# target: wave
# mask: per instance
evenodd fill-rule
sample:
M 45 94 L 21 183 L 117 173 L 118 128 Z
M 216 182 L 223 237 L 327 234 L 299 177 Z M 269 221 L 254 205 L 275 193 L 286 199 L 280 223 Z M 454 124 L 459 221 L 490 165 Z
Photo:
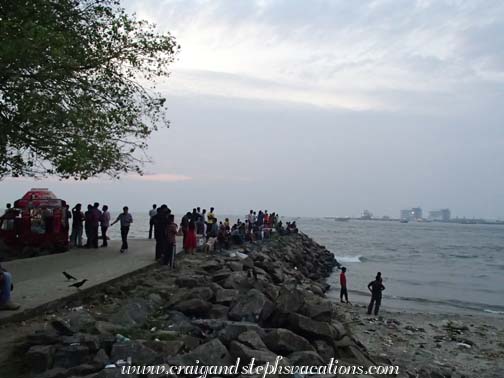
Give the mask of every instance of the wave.
M 504 311 L 499 311 L 488 309 L 484 309 L 483 311 L 487 313 L 493 314 L 497 314 L 501 315 L 504 314 Z
M 357 255 L 359 256 L 337 256 L 335 257 L 338 262 L 343 263 L 343 262 L 348 263 L 358 263 L 363 261 L 361 255 Z

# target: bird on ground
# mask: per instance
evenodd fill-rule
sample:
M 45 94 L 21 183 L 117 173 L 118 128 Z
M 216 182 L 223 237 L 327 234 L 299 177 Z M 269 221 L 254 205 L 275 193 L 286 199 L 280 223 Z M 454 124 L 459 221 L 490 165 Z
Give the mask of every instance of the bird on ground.
M 85 284 L 85 283 L 89 280 L 85 279 L 79 282 L 77 282 L 71 285 L 68 286 L 70 287 L 74 287 L 78 289 Z
M 68 281 L 69 280 L 76 280 L 78 279 L 68 273 L 64 271 L 62 273 Z

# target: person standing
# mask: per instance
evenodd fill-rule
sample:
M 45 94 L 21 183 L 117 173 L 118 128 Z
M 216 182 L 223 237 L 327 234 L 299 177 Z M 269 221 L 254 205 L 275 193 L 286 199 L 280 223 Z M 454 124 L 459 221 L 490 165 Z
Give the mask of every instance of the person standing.
M 149 234 L 148 238 L 151 239 L 152 239 L 152 235 L 154 224 L 154 218 L 157 214 L 157 205 L 153 203 L 152 208 L 149 212 L 149 218 L 150 216 L 149 225 Z
M 70 239 L 71 244 L 75 247 L 81 248 L 82 246 L 83 223 L 84 219 L 84 215 L 81 210 L 82 206 L 79 202 L 72 210 L 72 231 Z
M 376 277 L 374 281 L 373 281 L 368 284 L 368 289 L 371 293 L 371 300 L 367 312 L 368 315 L 371 315 L 374 306 L 374 315 L 377 316 L 381 305 L 382 296 L 382 292 L 385 288 L 382 282 L 381 272 L 378 272 Z
M 156 241 L 155 252 L 155 260 L 160 260 L 163 256 L 163 251 L 167 248 L 166 235 L 166 229 L 168 221 L 168 216 L 171 211 L 170 211 L 166 205 L 163 205 L 157 209 L 157 213 L 152 219 L 154 227 L 154 236 Z
M 107 247 L 108 245 L 107 235 L 107 231 L 110 225 L 110 214 L 108 210 L 108 206 L 104 205 L 102 209 L 102 211 L 100 219 L 101 232 L 102 240 L 102 247 Z
M 348 298 L 347 284 L 346 277 L 346 267 L 342 267 L 341 269 L 340 278 L 340 287 L 341 285 L 340 294 L 340 299 L 341 303 L 349 303 Z M 342 299 L 345 298 L 345 301 Z
M 163 259 L 162 261 L 163 265 L 169 265 L 171 269 L 175 267 L 176 245 L 176 237 L 178 230 L 178 228 L 174 221 L 174 215 L 170 214 L 168 217 L 168 223 L 166 228 L 167 248 L 163 252 Z
M 212 223 L 212 220 L 216 218 L 215 215 L 213 206 L 212 208 L 211 206 L 210 211 L 207 216 L 208 223 Z
M 131 214 L 128 212 L 129 208 L 125 206 L 124 208 L 123 206 L 123 211 L 111 225 L 112 227 L 115 223 L 120 222 L 120 226 L 121 234 L 122 244 L 120 252 L 123 253 L 128 250 L 128 246 L 127 237 L 130 229 L 130 225 L 133 223 L 133 219 Z
M 189 254 L 193 254 L 197 246 L 196 229 L 195 223 L 191 220 L 188 225 L 187 231 L 184 243 L 184 248 L 185 252 Z
M 88 203 L 87 210 L 84 214 L 84 228 L 86 236 L 86 243 L 85 248 L 90 248 L 92 243 L 92 222 L 93 214 L 92 210 L 93 208 L 91 204 L 89 204 Z
M 98 248 L 99 246 L 99 233 L 100 219 L 102 214 L 100 210 L 99 209 L 99 203 L 95 202 L 92 209 L 91 224 L 91 248 Z
M 0 310 L 14 311 L 19 309 L 20 305 L 16 304 L 11 301 L 11 292 L 13 287 L 12 282 L 12 275 L 0 266 Z

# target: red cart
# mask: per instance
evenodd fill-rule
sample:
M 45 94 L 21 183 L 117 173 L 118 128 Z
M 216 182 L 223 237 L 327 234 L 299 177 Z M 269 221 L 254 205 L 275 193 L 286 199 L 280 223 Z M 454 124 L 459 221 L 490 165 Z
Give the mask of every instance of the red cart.
M 68 236 L 69 229 L 68 220 L 66 216 L 66 201 L 57 198 L 51 191 L 46 188 L 34 188 L 29 191 L 20 199 L 15 202 L 13 208 L 8 210 L 4 215 L 0 217 L 0 238 L 6 246 L 14 251 L 21 250 L 25 247 L 32 247 L 50 251 L 51 252 L 61 252 L 67 250 L 69 245 Z

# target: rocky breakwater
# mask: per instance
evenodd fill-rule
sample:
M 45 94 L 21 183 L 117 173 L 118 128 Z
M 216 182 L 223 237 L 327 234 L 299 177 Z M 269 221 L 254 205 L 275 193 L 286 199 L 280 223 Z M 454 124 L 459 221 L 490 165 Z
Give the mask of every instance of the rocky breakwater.
M 328 289 L 325 279 L 338 264 L 330 252 L 303 234 L 295 234 L 213 255 L 199 253 L 179 258 L 175 270 L 158 267 L 105 288 L 102 293 L 85 296 L 65 310 L 44 317 L 44 327 L 28 337 L 21 348 L 23 365 L 19 376 L 43 378 L 63 378 L 72 377 L 105 378 L 122 376 L 120 365 L 181 365 L 232 366 L 238 359 L 244 367 L 254 359 L 255 366 L 275 363 L 282 356 L 279 363 L 284 366 L 316 366 L 328 364 L 332 358 L 339 360 L 338 365 L 355 365 L 368 366 L 373 364 L 362 345 L 352 338 L 348 330 L 336 319 L 337 311 L 335 304 L 325 298 L 324 294 Z M 130 376 L 154 377 L 154 374 L 131 374 Z M 243 375 L 240 368 L 235 376 Z

